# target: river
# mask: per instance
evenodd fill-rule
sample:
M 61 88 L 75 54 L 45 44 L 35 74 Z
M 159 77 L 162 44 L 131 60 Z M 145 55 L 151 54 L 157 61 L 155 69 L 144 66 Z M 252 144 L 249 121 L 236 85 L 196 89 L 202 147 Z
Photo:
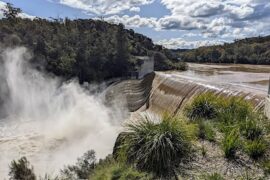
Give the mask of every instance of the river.
M 173 78 L 177 80 L 185 80 L 190 81 L 214 88 L 219 88 L 237 90 L 264 96 L 267 95 L 269 83 L 270 73 L 270 65 L 259 65 L 225 64 L 203 64 L 189 63 L 189 70 L 182 72 L 171 71 L 163 74 L 169 75 Z

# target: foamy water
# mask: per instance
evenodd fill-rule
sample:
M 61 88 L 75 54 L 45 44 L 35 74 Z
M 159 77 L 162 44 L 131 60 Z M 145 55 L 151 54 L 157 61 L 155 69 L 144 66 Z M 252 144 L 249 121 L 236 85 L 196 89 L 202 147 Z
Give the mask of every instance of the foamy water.
M 98 158 L 102 158 L 112 152 L 112 148 L 124 118 L 123 108 L 119 109 L 106 107 L 102 102 L 100 97 L 96 94 L 92 95 L 78 85 L 77 81 L 72 81 L 63 83 L 55 77 L 49 76 L 39 72 L 29 67 L 28 60 L 30 57 L 25 48 L 17 48 L 3 51 L 1 55 L 0 80 L 1 86 L 0 91 L 0 95 L 2 102 L 0 125 L 0 177 L 6 177 L 8 172 L 8 166 L 11 160 L 26 156 L 34 166 L 35 170 L 38 174 L 51 173 L 58 173 L 59 169 L 67 164 L 74 163 L 77 157 L 81 156 L 86 151 L 92 149 L 96 151 Z

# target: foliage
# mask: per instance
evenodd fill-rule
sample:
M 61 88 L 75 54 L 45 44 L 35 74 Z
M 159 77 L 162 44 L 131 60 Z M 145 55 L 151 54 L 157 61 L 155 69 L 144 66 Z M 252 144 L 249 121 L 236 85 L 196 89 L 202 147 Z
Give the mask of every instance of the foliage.
M 11 162 L 9 174 L 11 180 L 35 180 L 37 179 L 34 173 L 34 169 L 33 168 L 30 164 L 26 157 L 23 157 L 17 161 L 14 160 Z
M 198 123 L 199 131 L 198 136 L 199 134 L 199 138 L 204 139 L 210 141 L 215 141 L 215 138 L 216 134 L 211 124 L 209 123 L 211 122 L 206 122 L 202 120 L 201 119 Z
M 196 49 L 183 51 L 181 50 L 174 50 L 175 54 L 177 54 L 183 61 L 204 63 L 208 62 L 213 63 L 230 63 L 253 64 L 263 64 L 270 65 L 270 52 L 269 48 L 270 42 L 270 36 L 263 37 L 258 37 L 248 38 L 240 40 L 236 40 L 235 42 L 230 44 L 226 43 L 223 45 L 218 45 L 205 47 L 201 47 Z
M 189 117 L 191 119 L 198 119 L 202 118 L 207 119 L 213 119 L 217 114 L 216 100 L 217 98 L 215 94 L 211 93 L 204 93 L 194 98 L 194 99 L 190 105 L 186 107 L 185 112 L 186 110 L 187 117 Z
M 146 173 L 142 172 L 140 172 L 132 167 L 128 165 L 120 163 L 115 162 L 114 160 L 110 160 L 109 162 L 102 163 L 96 167 L 92 174 L 89 176 L 89 180 L 105 180 L 109 179 L 114 180 L 148 180 L 152 179 L 150 175 Z
M 240 124 L 240 130 L 242 134 L 245 138 L 249 140 L 253 140 L 262 138 L 264 132 L 262 131 L 264 131 L 262 126 L 258 120 L 258 119 L 253 118 L 255 119 L 248 119 Z
M 89 150 L 91 151 L 88 151 L 81 157 L 77 159 L 77 161 L 76 165 L 70 165 L 61 170 L 61 177 L 65 179 L 87 179 L 92 170 L 95 168 L 96 157 L 95 159 L 95 153 L 93 150 Z
M 207 174 L 202 176 L 202 179 L 205 180 L 224 180 L 224 178 L 218 173 L 215 173 L 211 174 Z
M 111 78 L 127 76 L 139 68 L 139 60 L 135 56 L 151 56 L 155 57 L 155 70 L 185 69 L 186 63 L 178 64 L 178 61 L 171 55 L 171 51 L 167 50 L 161 46 L 155 45 L 150 38 L 134 32 L 133 30 L 128 30 L 121 24 L 118 25 L 99 20 L 85 19 L 79 19 L 71 20 L 67 18 L 50 20 L 38 18 L 32 19 L 34 20 L 18 18 L 6 18 L 0 20 L 0 41 L 6 46 L 12 46 L 15 44 L 10 39 L 11 36 L 16 37 L 16 45 L 22 45 L 27 47 L 33 52 L 33 56 L 31 62 L 36 66 L 42 69 L 44 68 L 48 71 L 68 79 L 76 77 L 81 83 L 85 82 L 100 81 L 106 80 Z M 7 17 L 16 15 L 20 10 L 9 5 L 9 9 Z M 162 55 L 162 59 L 157 59 L 156 54 Z
M 222 142 L 222 148 L 224 152 L 225 156 L 225 157 L 230 159 L 235 157 L 236 150 L 239 149 L 240 145 L 239 134 L 237 129 L 235 129 L 230 132 L 228 132 L 226 133 L 224 138 Z
M 256 139 L 254 140 L 250 140 L 246 141 L 245 145 L 245 149 L 248 155 L 254 159 L 257 159 L 263 156 L 265 153 L 268 147 L 267 143 L 262 139 Z
M 149 116 L 146 116 L 140 120 L 133 123 L 127 124 L 127 130 L 125 139 L 120 146 L 124 149 L 127 161 L 131 164 L 135 164 L 136 167 L 140 170 L 153 173 L 155 176 L 164 177 L 169 177 L 174 175 L 174 171 L 181 161 L 185 160 L 191 152 L 191 141 L 195 136 L 196 126 L 187 123 L 187 122 L 176 117 L 172 117 L 168 115 L 164 115 L 159 122 Z
M 6 9 L 1 10 L 3 11 L 3 13 L 4 17 L 8 19 L 14 19 L 19 16 L 17 15 L 22 12 L 20 8 L 18 8 L 12 7 L 14 6 L 10 3 L 7 3 L 6 5 Z

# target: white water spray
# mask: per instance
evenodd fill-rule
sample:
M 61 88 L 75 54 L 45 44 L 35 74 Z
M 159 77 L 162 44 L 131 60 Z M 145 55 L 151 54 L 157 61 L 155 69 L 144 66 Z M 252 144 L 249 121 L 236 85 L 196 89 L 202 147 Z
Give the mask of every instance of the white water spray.
M 35 167 L 35 172 L 42 174 L 46 172 L 51 173 L 58 173 L 58 170 L 67 164 L 74 163 L 77 157 L 81 156 L 86 151 L 92 149 L 96 151 L 98 158 L 102 158 L 112 152 L 112 148 L 124 117 L 122 113 L 114 112 L 109 108 L 103 105 L 100 98 L 91 95 L 79 86 L 77 82 L 73 81 L 62 84 L 59 79 L 41 73 L 29 67 L 28 61 L 29 55 L 25 48 L 17 48 L 2 51 L 2 64 L 0 68 L 0 79 L 1 83 L 0 94 L 2 101 L 2 107 L 0 117 L 4 117 L 0 121 L 0 150 L 1 154 L 0 159 L 0 176 L 7 175 L 8 167 L 11 160 L 26 156 Z M 118 114 L 116 116 L 111 114 Z

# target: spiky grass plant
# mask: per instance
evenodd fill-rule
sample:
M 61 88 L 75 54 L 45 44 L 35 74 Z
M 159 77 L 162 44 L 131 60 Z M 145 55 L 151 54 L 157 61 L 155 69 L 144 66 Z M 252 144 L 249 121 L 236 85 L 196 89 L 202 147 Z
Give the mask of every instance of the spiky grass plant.
M 240 123 L 240 129 L 241 133 L 246 139 L 250 140 L 254 140 L 262 138 L 264 133 L 264 129 L 263 127 L 260 123 L 259 119 L 254 118 L 250 119 L 249 118 L 245 121 Z
M 198 126 L 199 130 L 198 134 L 199 138 L 204 139 L 209 141 L 213 141 L 211 142 L 215 141 L 216 132 L 215 131 L 213 128 L 213 126 L 209 123 L 211 122 L 208 122 L 201 120 L 199 121 L 198 122 Z
M 231 159 L 233 159 L 235 156 L 237 150 L 240 146 L 239 134 L 239 130 L 238 129 L 234 129 L 230 132 L 228 132 L 226 133 L 224 138 L 222 142 L 222 148 L 224 152 L 226 158 Z
M 265 153 L 268 147 L 267 141 L 266 143 L 265 140 L 261 139 L 256 139 L 254 140 L 249 140 L 245 142 L 245 150 L 250 157 L 254 159 L 257 159 L 263 156 Z
M 216 117 L 218 109 L 217 106 L 217 99 L 216 94 L 208 92 L 210 93 L 205 93 L 195 97 L 191 104 L 187 106 L 185 110 L 187 117 L 193 120 L 196 119 L 202 119 L 200 118 L 207 119 L 212 119 L 215 117 Z
M 127 131 L 125 140 L 122 146 L 125 150 L 126 157 L 128 162 L 134 164 L 140 170 L 149 172 L 153 173 L 156 177 L 169 177 L 175 175 L 174 171 L 181 161 L 186 160 L 189 156 L 192 150 L 191 143 L 192 138 L 195 138 L 195 133 L 197 129 L 195 125 L 189 124 L 184 120 L 174 117 L 168 115 L 164 115 L 160 121 L 150 116 L 145 116 L 141 119 L 135 122 L 127 124 Z
M 89 180 L 109 180 L 107 179 L 114 180 L 149 180 L 153 179 L 151 175 L 137 170 L 135 168 L 125 164 L 116 162 L 117 161 L 112 161 L 100 164 L 95 169 L 91 174 L 89 177 Z

